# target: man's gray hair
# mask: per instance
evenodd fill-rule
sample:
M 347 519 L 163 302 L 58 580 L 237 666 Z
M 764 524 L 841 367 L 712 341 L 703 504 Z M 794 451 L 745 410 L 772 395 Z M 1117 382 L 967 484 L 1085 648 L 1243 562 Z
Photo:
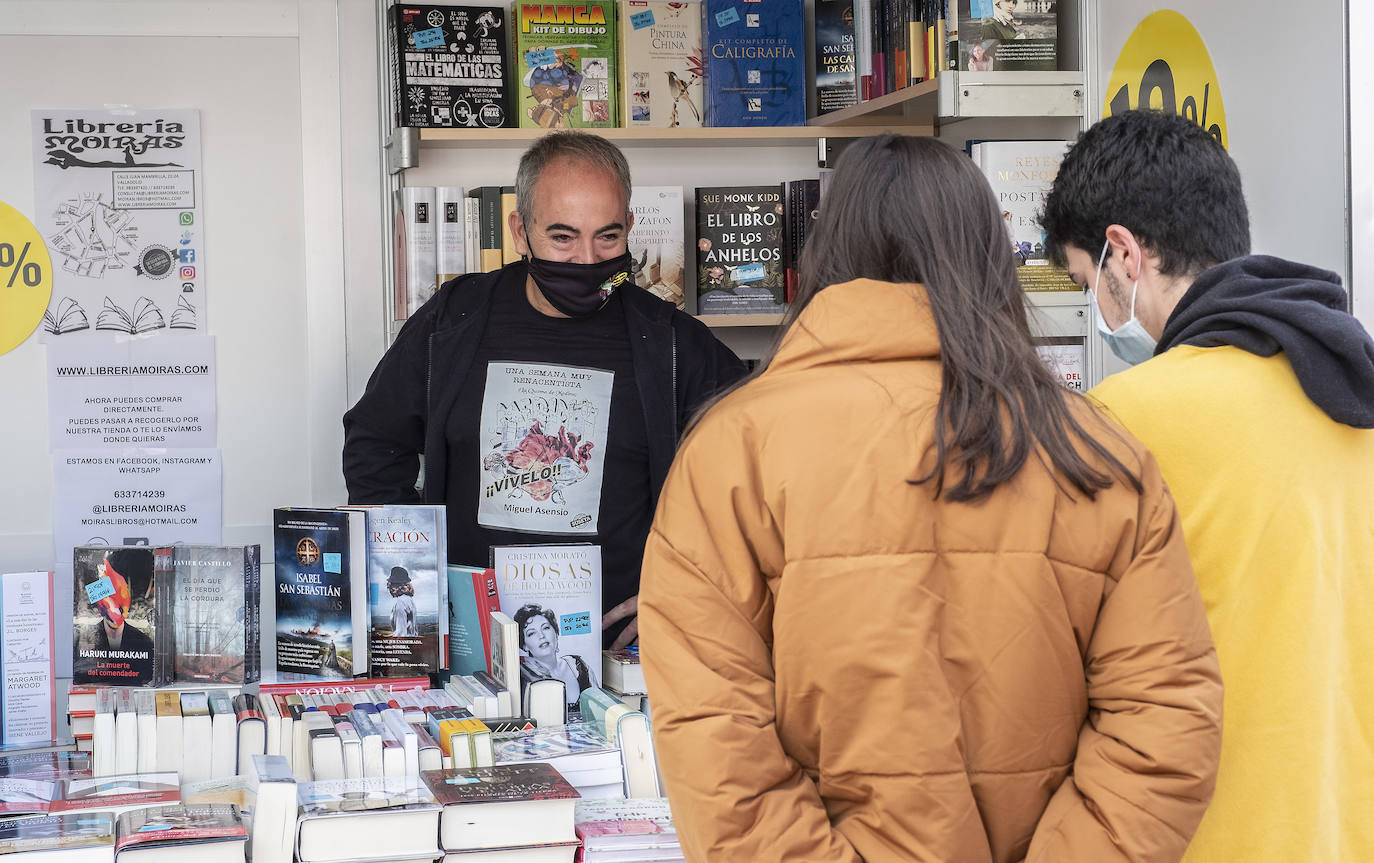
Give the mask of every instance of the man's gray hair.
M 553 162 L 561 158 L 582 162 L 591 168 L 608 172 L 617 178 L 622 188 L 628 212 L 631 189 L 630 169 L 624 155 L 616 145 L 598 135 L 575 131 L 557 131 L 540 138 L 522 155 L 517 170 L 515 186 L 518 211 L 527 231 L 533 230 L 532 211 L 533 189 L 545 169 Z

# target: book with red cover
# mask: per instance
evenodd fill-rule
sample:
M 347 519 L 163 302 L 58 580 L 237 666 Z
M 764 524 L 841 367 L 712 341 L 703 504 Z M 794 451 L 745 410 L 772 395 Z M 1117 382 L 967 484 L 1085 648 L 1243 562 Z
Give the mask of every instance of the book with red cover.
M 348 680 L 291 682 L 259 685 L 259 692 L 264 695 L 317 694 L 333 694 L 343 692 L 352 692 L 376 688 L 391 692 L 415 689 L 428 689 L 430 684 L 428 677 L 411 677 L 409 678 L 360 678 Z
M 498 764 L 493 766 L 422 772 L 421 778 L 433 792 L 437 801 L 444 806 L 453 805 L 534 800 L 577 800 L 582 795 L 552 766 L 543 762 Z
M 215 803 L 205 804 L 160 806 L 134 810 L 120 814 L 117 819 L 116 856 L 131 847 L 198 845 L 215 842 L 247 842 L 247 829 L 240 814 L 233 804 Z

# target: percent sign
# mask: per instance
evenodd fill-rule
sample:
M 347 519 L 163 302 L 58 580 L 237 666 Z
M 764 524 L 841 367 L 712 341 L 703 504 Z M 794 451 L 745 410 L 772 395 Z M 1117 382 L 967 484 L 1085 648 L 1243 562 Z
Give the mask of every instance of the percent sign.
M 38 287 L 42 282 L 42 266 L 36 262 L 25 262 L 25 258 L 30 248 L 30 242 L 25 242 L 19 252 L 17 261 L 13 244 L 7 243 L 0 243 L 0 276 L 6 268 L 11 270 L 6 285 L 7 289 L 13 287 L 16 279 L 22 274 L 24 284 L 30 287 Z

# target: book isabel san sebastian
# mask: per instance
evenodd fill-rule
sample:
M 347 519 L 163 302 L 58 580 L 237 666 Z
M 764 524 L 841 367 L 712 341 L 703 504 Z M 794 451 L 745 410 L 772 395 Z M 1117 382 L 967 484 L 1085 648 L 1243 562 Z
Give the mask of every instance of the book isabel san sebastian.
M 565 683 L 569 718 L 576 719 L 579 695 L 584 688 L 597 685 L 601 663 L 601 547 L 592 544 L 530 545 L 492 547 L 492 563 L 497 577 L 502 609 L 516 624 L 523 669 L 534 676 L 561 680 Z
M 367 554 L 366 517 L 364 511 L 297 508 L 278 508 L 274 513 L 277 670 L 280 680 L 309 679 L 340 680 L 354 677 L 368 670 L 367 625 Z
M 0 630 L 3 634 L 3 645 L 0 649 L 0 744 L 36 744 L 54 740 L 57 735 L 56 677 L 52 577 L 51 572 L 20 572 L 0 575 Z

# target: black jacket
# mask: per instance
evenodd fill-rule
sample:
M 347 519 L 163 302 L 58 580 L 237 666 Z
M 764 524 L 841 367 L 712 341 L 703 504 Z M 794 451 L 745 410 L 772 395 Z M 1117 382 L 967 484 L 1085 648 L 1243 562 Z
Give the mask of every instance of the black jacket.
M 373 373 L 362 397 L 344 416 L 343 470 L 351 503 L 445 503 L 447 474 L 445 426 L 485 330 L 494 290 L 508 271 L 524 282 L 523 261 L 494 272 L 462 276 L 447 283 L 407 321 Z M 699 321 L 643 290 L 632 288 L 621 293 L 649 446 L 649 464 L 654 504 L 668 472 L 682 428 L 700 404 L 745 374 L 745 365 Z M 420 454 L 424 455 L 424 498 L 415 489 Z

